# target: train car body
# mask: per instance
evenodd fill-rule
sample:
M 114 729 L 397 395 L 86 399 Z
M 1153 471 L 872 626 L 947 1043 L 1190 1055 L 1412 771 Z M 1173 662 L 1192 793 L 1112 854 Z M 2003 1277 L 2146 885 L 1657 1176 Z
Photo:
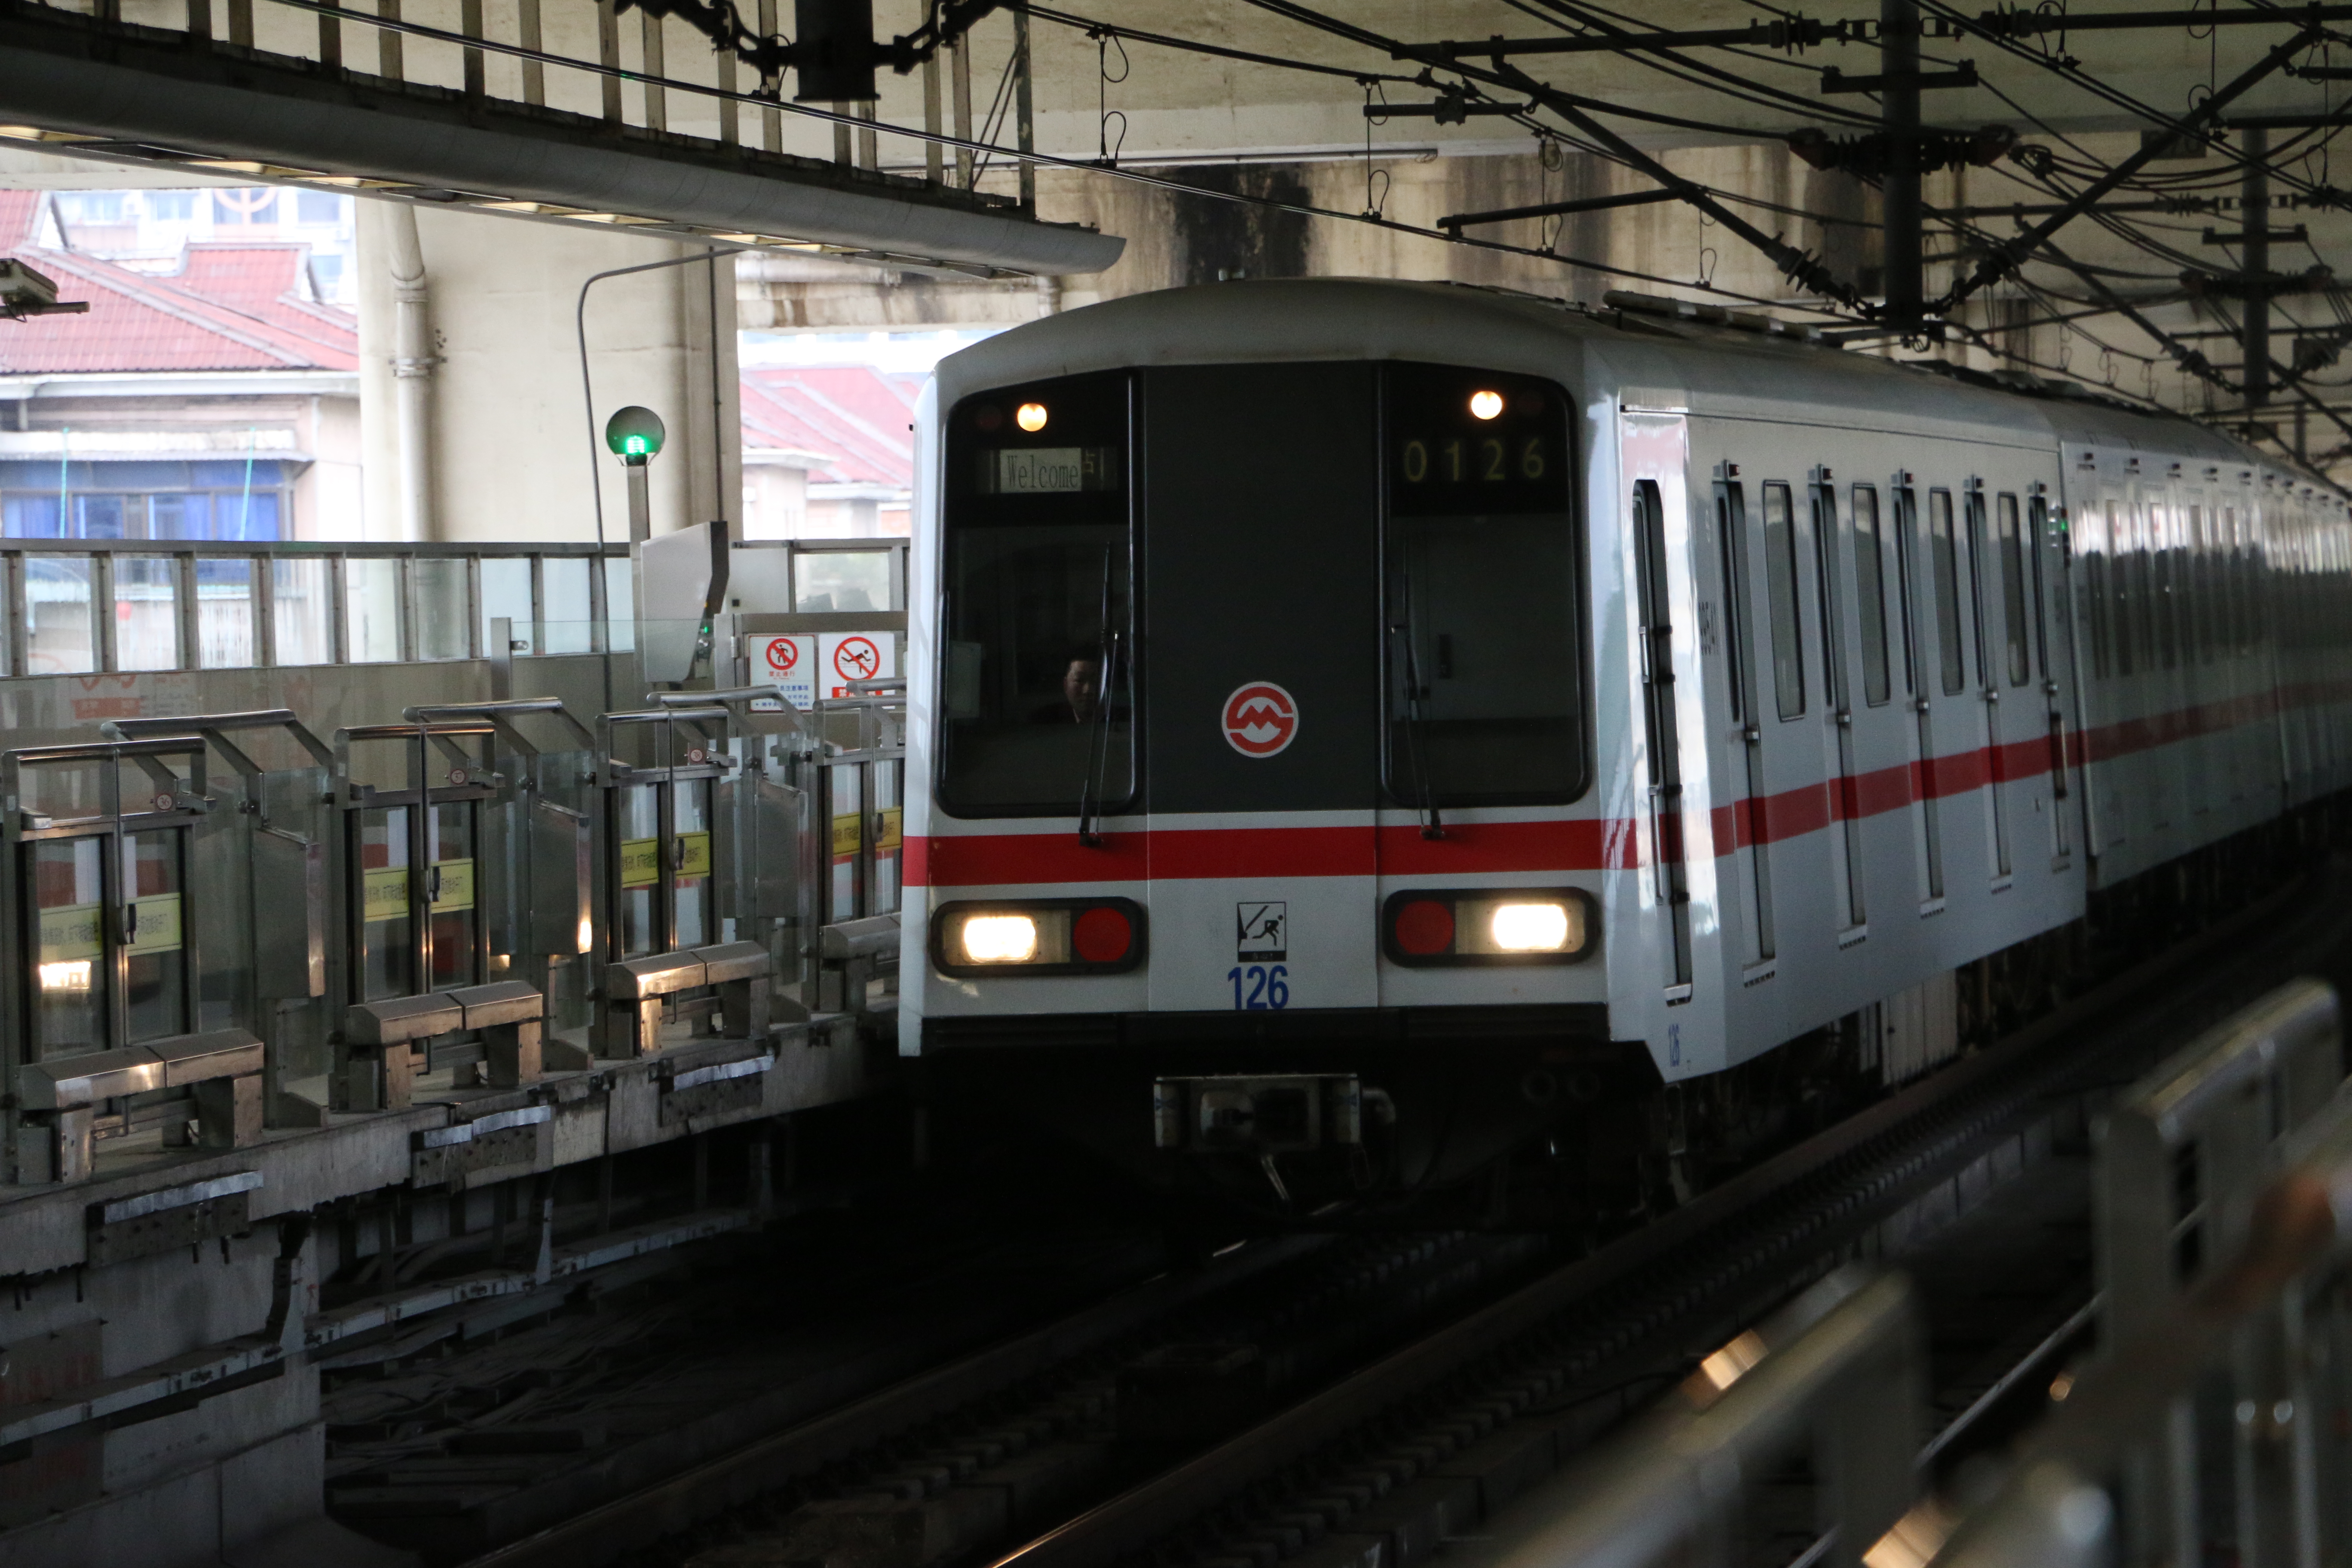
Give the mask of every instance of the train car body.
M 912 569 L 901 1047 L 968 1091 L 992 1088 L 1143 1170 L 1238 1154 L 1273 1181 L 1318 1150 L 1360 1190 L 1453 1181 L 1577 1100 L 1596 1139 L 1658 1089 L 1724 1072 L 1856 1010 L 1927 994 L 1968 963 L 2079 918 L 2091 890 L 2215 843 L 2347 783 L 2344 500 L 2204 428 L 2085 398 L 2021 395 L 1792 340 L 1443 285 L 1308 280 L 1219 285 L 1121 300 L 1011 331 L 943 361 L 924 408 Z

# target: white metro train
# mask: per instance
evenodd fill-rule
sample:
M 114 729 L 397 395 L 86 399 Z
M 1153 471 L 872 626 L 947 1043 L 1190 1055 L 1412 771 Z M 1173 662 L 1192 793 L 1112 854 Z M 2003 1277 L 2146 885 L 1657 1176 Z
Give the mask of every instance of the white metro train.
M 1142 1173 L 1278 1210 L 1349 1192 L 1428 1194 L 1532 1144 L 1605 1207 L 1646 1153 L 1675 1152 L 1696 1088 L 1844 1019 L 1845 1068 L 1896 1079 L 1950 1049 L 1954 971 L 2081 919 L 2092 893 L 2290 815 L 2352 781 L 2344 629 L 2352 626 L 2346 499 L 2208 429 L 2061 387 L 2008 386 L 1837 351 L 1773 327 L 1615 295 L 1605 310 L 1459 286 L 1318 280 L 1222 284 L 1130 298 L 1022 326 L 944 360 L 923 411 L 912 576 L 900 1047 L 949 1095 L 1050 1123 Z M 1790 1070 L 1750 1087 L 1742 1115 L 1772 1115 L 1803 1076 Z

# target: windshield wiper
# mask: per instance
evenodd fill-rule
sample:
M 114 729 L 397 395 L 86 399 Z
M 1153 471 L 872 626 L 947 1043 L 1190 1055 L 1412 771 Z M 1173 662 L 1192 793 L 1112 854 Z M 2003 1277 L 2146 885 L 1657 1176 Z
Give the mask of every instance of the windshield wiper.
M 1426 693 L 1418 667 L 1412 617 L 1412 584 L 1401 564 L 1399 577 L 1405 602 L 1405 619 L 1390 624 L 1389 632 L 1402 638 L 1406 692 L 1408 750 L 1421 796 L 1422 837 L 1425 839 L 1440 839 L 1444 836 L 1423 751 L 1423 727 L 1425 721 L 1422 703 Z
M 1097 685 L 1097 708 L 1090 733 L 1087 772 L 1082 789 L 1077 817 L 1077 837 L 1082 847 L 1101 848 L 1104 841 L 1095 826 L 1104 771 L 1108 762 L 1110 713 L 1119 638 L 1111 618 L 1112 552 L 1105 549 L 1099 619 L 1102 631 Z

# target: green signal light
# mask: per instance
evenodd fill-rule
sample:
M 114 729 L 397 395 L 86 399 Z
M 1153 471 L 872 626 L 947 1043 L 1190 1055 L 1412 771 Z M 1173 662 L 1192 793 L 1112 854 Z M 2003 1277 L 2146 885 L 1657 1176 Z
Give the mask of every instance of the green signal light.
M 666 433 L 662 420 L 652 410 L 634 405 L 616 411 L 607 422 L 604 434 L 609 449 L 632 466 L 642 465 L 661 451 Z

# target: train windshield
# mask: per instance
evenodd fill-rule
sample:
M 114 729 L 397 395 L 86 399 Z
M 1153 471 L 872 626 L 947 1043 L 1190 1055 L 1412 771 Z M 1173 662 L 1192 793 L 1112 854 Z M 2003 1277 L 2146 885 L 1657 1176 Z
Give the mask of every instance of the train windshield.
M 1385 531 L 1387 785 L 1394 798 L 1417 806 L 1564 802 L 1581 793 L 1585 780 L 1578 603 L 1566 395 L 1555 385 L 1530 378 L 1436 366 L 1394 365 L 1385 374 L 1383 426 L 1388 447 Z
M 963 816 L 1048 815 L 1121 808 L 1135 791 L 1128 377 L 1117 373 L 1010 388 L 966 399 L 949 420 L 945 460 L 944 613 L 940 789 L 943 805 Z

